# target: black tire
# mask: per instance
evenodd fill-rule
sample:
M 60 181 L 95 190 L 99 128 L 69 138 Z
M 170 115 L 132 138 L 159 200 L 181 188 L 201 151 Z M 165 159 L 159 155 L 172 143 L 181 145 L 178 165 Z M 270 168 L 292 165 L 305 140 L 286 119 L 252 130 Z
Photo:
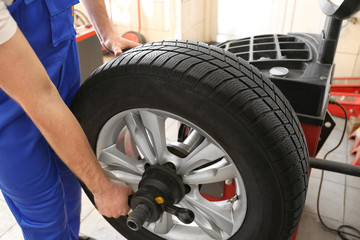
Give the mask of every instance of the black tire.
M 247 200 L 247 209 L 245 219 L 239 230 L 230 239 L 272 239 L 290 239 L 299 222 L 305 202 L 309 173 L 308 151 L 300 124 L 294 111 L 284 96 L 272 82 L 255 68 L 243 60 L 230 53 L 218 48 L 201 43 L 184 41 L 165 41 L 146 44 L 130 50 L 98 68 L 82 86 L 75 98 L 71 108 L 84 130 L 92 147 L 95 151 L 99 133 L 104 124 L 117 113 L 136 108 L 151 108 L 170 112 L 190 121 L 200 127 L 215 139 L 232 158 L 244 182 Z M 106 219 L 123 235 L 129 239 L 161 239 L 145 229 L 135 233 L 127 228 L 125 216 L 118 219 Z M 91 200 L 93 195 L 85 188 L 86 192 Z

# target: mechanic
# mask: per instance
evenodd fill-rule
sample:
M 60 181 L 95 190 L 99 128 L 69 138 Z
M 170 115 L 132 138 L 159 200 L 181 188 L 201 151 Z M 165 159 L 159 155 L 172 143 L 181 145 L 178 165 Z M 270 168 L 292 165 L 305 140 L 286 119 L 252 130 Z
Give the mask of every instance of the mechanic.
M 129 212 L 128 197 L 133 191 L 130 187 L 111 181 L 103 171 L 86 138 L 79 124 L 68 108 L 80 84 L 79 62 L 73 22 L 73 6 L 79 0 L 0 0 L 0 187 L 6 201 L 22 230 L 25 239 L 78 239 L 80 220 L 81 189 L 75 175 L 80 178 L 94 195 L 96 205 L 100 213 L 108 217 L 118 217 Z M 112 30 L 105 8 L 104 0 L 82 0 L 103 46 L 117 56 L 124 49 L 134 47 L 138 44 L 119 37 Z

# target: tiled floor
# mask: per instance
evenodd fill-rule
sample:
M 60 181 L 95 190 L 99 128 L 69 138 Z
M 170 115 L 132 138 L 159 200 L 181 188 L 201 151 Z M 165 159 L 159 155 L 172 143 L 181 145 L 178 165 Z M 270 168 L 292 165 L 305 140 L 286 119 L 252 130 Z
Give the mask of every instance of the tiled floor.
M 326 172 L 324 178 L 323 189 L 321 193 L 320 210 L 325 222 L 332 227 L 336 227 L 342 224 L 350 224 L 360 228 L 360 178 L 352 177 L 334 173 Z M 311 174 L 308 193 L 304 211 L 298 231 L 297 240 L 341 240 L 336 234 L 325 230 L 321 225 L 316 214 L 316 203 L 318 187 L 320 182 L 320 170 L 313 169 Z M 120 240 L 125 239 L 106 222 L 95 209 L 87 198 L 83 193 L 81 219 L 81 233 L 99 240 Z M 0 240 L 12 240 L 23 239 L 20 228 L 18 227 L 1 194 L 0 195 Z M 346 138 L 340 147 L 336 151 L 329 155 L 328 159 L 343 162 L 351 163 L 354 156 L 349 154 L 353 141 Z M 339 118 L 335 118 L 337 125 L 323 148 L 317 156 L 321 158 L 331 148 L 336 145 L 341 134 L 344 120 Z

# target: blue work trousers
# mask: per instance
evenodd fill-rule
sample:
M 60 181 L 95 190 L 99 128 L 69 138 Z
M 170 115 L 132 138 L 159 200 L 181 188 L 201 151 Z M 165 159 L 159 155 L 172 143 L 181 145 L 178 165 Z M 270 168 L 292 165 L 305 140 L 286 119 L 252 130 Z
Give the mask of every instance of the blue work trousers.
M 7 203 L 21 228 L 25 239 L 37 240 L 48 239 L 78 239 L 80 220 L 81 198 L 81 189 L 76 177 L 55 154 L 37 128 L 18 104 L 10 98 L 0 89 L 0 187 Z M 70 104 L 80 84 L 79 62 L 73 22 L 72 5 L 76 4 L 78 0 L 16 0 L 8 9 L 42 63 L 66 104 Z

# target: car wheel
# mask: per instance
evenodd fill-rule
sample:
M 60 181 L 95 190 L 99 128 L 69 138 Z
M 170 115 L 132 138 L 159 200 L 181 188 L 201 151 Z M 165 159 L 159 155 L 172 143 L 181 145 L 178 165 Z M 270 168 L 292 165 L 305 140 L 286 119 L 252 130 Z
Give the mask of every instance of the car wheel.
M 171 163 L 187 188 L 186 194 L 176 205 L 190 210 L 196 215 L 192 224 L 184 224 L 174 216 L 166 212 L 155 222 L 146 222 L 141 230 L 134 232 L 126 226 L 126 217 L 107 219 L 112 226 L 129 239 L 289 239 L 297 227 L 305 202 L 309 173 L 308 152 L 300 124 L 289 103 L 277 88 L 255 68 L 236 56 L 221 49 L 201 43 L 185 41 L 164 41 L 146 44 L 130 50 L 100 67 L 84 83 L 75 97 L 71 108 L 84 130 L 105 172 L 114 180 L 126 183 L 136 192 L 147 165 L 162 165 Z M 87 194 L 91 200 L 93 196 L 84 185 Z M 180 128 L 182 138 L 178 138 Z

